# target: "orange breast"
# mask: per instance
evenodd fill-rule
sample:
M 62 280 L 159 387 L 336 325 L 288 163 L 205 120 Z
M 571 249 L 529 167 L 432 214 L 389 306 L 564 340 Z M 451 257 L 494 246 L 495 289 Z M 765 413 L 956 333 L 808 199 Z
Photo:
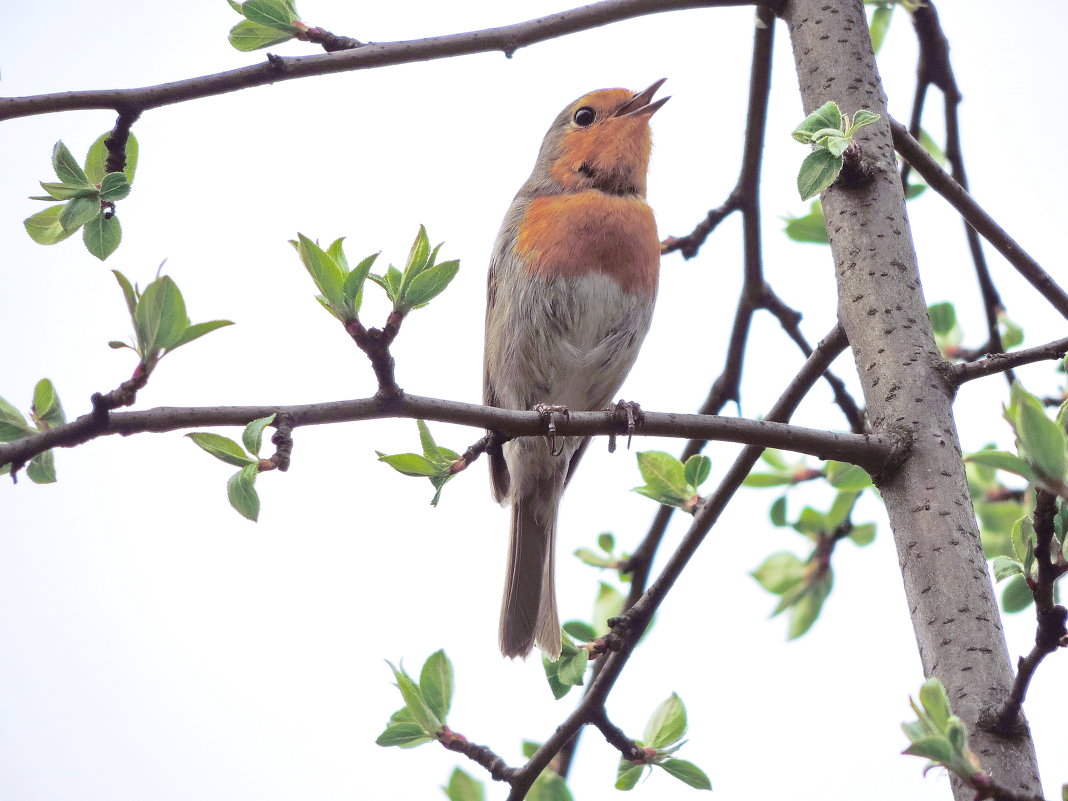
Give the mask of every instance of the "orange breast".
M 660 245 L 652 210 L 642 198 L 635 196 L 617 196 L 591 190 L 582 192 L 539 197 L 531 201 L 520 223 L 515 250 L 530 274 L 546 278 L 579 276 L 592 271 L 608 275 L 628 292 L 655 295 L 659 271 Z

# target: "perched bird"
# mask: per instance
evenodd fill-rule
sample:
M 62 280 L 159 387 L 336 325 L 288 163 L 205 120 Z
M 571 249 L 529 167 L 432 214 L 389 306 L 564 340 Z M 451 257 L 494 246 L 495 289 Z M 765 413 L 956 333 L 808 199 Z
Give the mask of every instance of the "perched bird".
M 650 323 L 658 284 L 660 245 L 653 213 L 646 201 L 646 176 L 651 147 L 650 118 L 669 98 L 652 99 L 663 80 L 638 93 L 622 89 L 604 89 L 584 95 L 561 111 L 545 136 L 533 171 L 512 202 L 497 238 L 489 270 L 484 373 L 484 404 L 510 409 L 589 410 L 604 409 L 629 373 Z M 557 658 L 562 645 L 554 588 L 554 541 L 560 496 L 589 440 L 581 437 L 527 438 L 511 440 L 489 457 L 493 498 L 512 505 L 511 536 L 499 633 L 500 648 L 505 657 L 527 656 L 535 643 L 549 658 Z

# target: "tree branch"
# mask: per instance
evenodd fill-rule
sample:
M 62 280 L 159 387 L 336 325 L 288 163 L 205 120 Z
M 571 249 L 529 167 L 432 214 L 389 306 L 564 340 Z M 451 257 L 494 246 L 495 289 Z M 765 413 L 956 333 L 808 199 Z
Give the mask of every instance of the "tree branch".
M 1068 630 L 1065 625 L 1068 618 L 1068 609 L 1055 603 L 1054 584 L 1068 569 L 1054 558 L 1051 549 L 1054 538 L 1054 519 L 1057 509 L 1057 497 L 1039 488 L 1036 493 L 1033 521 L 1036 535 L 1036 542 L 1034 554 L 1037 567 L 1037 580 L 1028 579 L 1034 598 L 1037 622 L 1034 646 L 1028 655 L 1019 660 L 1017 675 L 1008 697 L 997 713 L 991 729 L 1008 737 L 1023 723 L 1020 713 L 1031 680 L 1039 665 L 1045 657 L 1068 643 Z
M 195 407 L 163 407 L 142 411 L 110 414 L 102 423 L 91 413 L 72 422 L 0 446 L 0 464 L 21 463 L 50 448 L 77 446 L 103 435 L 153 433 L 208 426 L 242 426 L 255 419 L 278 413 L 290 414 L 294 427 L 387 418 L 423 419 L 491 429 L 506 437 L 547 435 L 546 417 L 538 411 L 519 411 L 399 393 L 395 395 L 293 406 L 277 405 Z M 736 442 L 784 449 L 857 464 L 875 473 L 885 469 L 901 458 L 903 445 L 890 437 L 823 431 L 761 420 L 705 415 L 646 412 L 639 432 L 649 436 L 683 437 Z M 620 433 L 615 409 L 590 412 L 572 412 L 566 420 L 555 419 L 556 433 L 561 436 L 584 436 Z
M 954 207 L 958 210 L 968 223 L 1000 252 L 1034 288 L 1065 317 L 1068 318 L 1068 295 L 1036 261 L 1020 247 L 1004 229 L 985 211 L 981 208 L 962 186 L 946 173 L 900 123 L 891 119 L 890 125 L 895 149 L 924 177 L 926 181 Z
M 961 97 L 949 56 L 949 43 L 941 27 L 934 3 L 929 1 L 919 6 L 911 14 L 919 48 L 916 91 L 909 128 L 910 133 L 915 139 L 920 137 L 922 112 L 928 86 L 935 85 L 942 91 L 944 103 L 944 117 L 946 125 L 946 158 L 950 163 L 953 177 L 967 191 L 968 185 L 962 152 L 958 113 Z M 1004 350 L 998 323 L 998 315 L 1004 308 L 989 271 L 978 235 L 973 227 L 965 222 L 965 231 L 983 301 L 987 325 L 987 342 L 979 349 L 979 353 L 998 353 Z M 907 185 L 909 163 L 905 162 L 902 171 L 902 183 Z M 1009 369 L 1005 375 L 1011 386 L 1014 377 Z
M 1068 338 L 1063 338 L 1042 345 L 1009 353 L 998 353 L 976 361 L 955 364 L 948 367 L 948 372 L 951 380 L 957 387 L 966 382 L 989 375 L 1011 370 L 1016 367 L 1040 361 L 1063 358 L 1068 352 Z
M 0 99 L 0 120 L 71 110 L 113 109 L 122 113 L 136 112 L 287 80 L 499 50 L 510 56 L 519 48 L 573 33 L 644 15 L 695 8 L 754 5 L 758 0 L 603 0 L 589 5 L 503 27 L 408 41 L 368 44 L 359 48 L 311 56 L 285 57 L 272 55 L 262 63 L 224 72 L 141 88 L 79 91 Z M 768 6 L 781 4 L 768 0 Z

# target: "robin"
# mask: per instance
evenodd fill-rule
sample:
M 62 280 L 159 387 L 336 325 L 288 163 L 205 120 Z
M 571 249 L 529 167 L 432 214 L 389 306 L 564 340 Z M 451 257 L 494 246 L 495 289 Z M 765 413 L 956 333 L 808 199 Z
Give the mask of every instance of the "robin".
M 552 413 L 605 408 L 632 367 L 650 323 L 658 284 L 660 245 L 653 213 L 646 201 L 646 176 L 651 147 L 650 118 L 668 99 L 651 100 L 664 79 L 640 92 L 605 88 L 585 95 L 563 109 L 545 135 L 533 172 L 511 203 L 497 238 L 489 269 L 485 352 L 484 403 L 496 407 Z M 512 507 L 510 545 L 498 641 L 505 657 L 527 656 L 535 643 L 552 660 L 560 656 L 561 638 L 554 588 L 554 538 L 561 494 L 588 442 L 588 438 L 516 438 L 489 455 L 493 498 Z

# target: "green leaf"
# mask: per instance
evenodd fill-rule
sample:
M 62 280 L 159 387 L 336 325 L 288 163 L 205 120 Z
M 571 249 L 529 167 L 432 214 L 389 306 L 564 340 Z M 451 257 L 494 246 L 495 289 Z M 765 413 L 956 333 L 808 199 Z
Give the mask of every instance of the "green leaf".
M 25 229 L 32 240 L 39 244 L 46 245 L 56 244 L 72 235 L 73 231 L 66 231 L 59 222 L 66 205 L 53 205 L 27 218 L 23 222 Z
M 415 309 L 424 306 L 443 291 L 453 279 L 459 270 L 459 260 L 451 260 L 428 268 L 421 272 L 412 279 L 410 284 L 404 292 L 403 301 L 408 308 Z
M 994 558 L 992 563 L 995 580 L 999 582 L 1014 575 L 1023 574 L 1024 570 L 1023 565 L 1007 556 L 1003 555 L 999 555 Z
M 258 456 L 261 447 L 263 430 L 269 425 L 275 421 L 276 413 L 271 415 L 253 420 L 246 425 L 242 433 L 242 441 L 246 450 L 251 454 Z
M 630 790 L 635 787 L 645 767 L 643 764 L 637 764 L 621 758 L 617 772 L 617 777 L 614 787 L 618 790 Z
M 626 599 L 621 592 L 611 585 L 600 581 L 598 592 L 595 600 L 591 622 L 594 630 L 600 635 L 609 631 L 608 620 L 621 614 Z
M 109 154 L 105 144 L 106 140 L 112 135 L 109 130 L 97 138 L 90 148 L 87 154 L 85 170 L 91 184 L 101 184 L 106 174 L 106 164 Z M 138 142 L 134 134 L 130 133 L 127 139 L 125 151 L 126 165 L 122 171 L 126 178 L 128 183 L 132 184 L 137 165 L 139 153 Z
M 345 278 L 343 286 L 343 294 L 348 301 L 352 303 L 354 312 L 358 313 L 361 307 L 364 284 L 372 266 L 379 254 L 375 253 L 362 260 Z
M 869 26 L 873 49 L 873 53 L 878 53 L 883 44 L 893 12 L 893 5 L 879 6 L 875 9 Z
M 811 205 L 809 214 L 803 217 L 786 217 L 786 223 L 785 232 L 790 239 L 799 242 L 825 244 L 829 242 L 826 226 L 826 221 L 819 200 L 815 200 Z
M 0 397 L 0 442 L 8 442 L 16 440 L 37 432 L 17 409 L 5 400 Z
M 420 477 L 427 477 L 436 475 L 440 472 L 438 468 L 424 456 L 413 453 L 409 453 L 390 455 L 379 453 L 378 457 L 380 461 L 385 463 L 404 475 Z
M 876 525 L 873 523 L 858 525 L 853 527 L 849 535 L 855 544 L 859 546 L 865 546 L 874 541 L 876 534 Z
M 646 745 L 658 749 L 666 748 L 675 743 L 685 735 L 687 728 L 687 718 L 684 704 L 676 693 L 672 695 L 658 706 L 649 720 L 644 730 L 643 741 Z
M 781 472 L 788 472 L 790 468 L 785 458 L 782 451 L 772 448 L 766 448 L 761 452 L 760 460 L 772 467 Z M 813 205 L 817 205 L 819 201 L 815 201 Z
M 689 500 L 688 489 L 684 468 L 681 462 L 671 454 L 661 451 L 645 451 L 636 453 L 639 470 L 649 489 L 663 497 L 685 502 Z
M 589 665 L 589 653 L 583 649 L 577 649 L 567 656 L 562 654 L 559 663 L 557 675 L 560 682 L 565 685 L 572 686 L 581 686 L 584 680 L 585 672 Z
M 26 467 L 26 473 L 32 482 L 38 484 L 47 484 L 56 482 L 56 475 L 54 463 L 54 455 L 52 450 L 48 450 L 34 456 L 29 462 Z
M 997 315 L 997 320 L 1001 330 L 1002 345 L 1006 350 L 1017 347 L 1023 343 L 1024 339 L 1024 333 L 1022 328 L 1007 317 L 1003 311 Z
M 834 156 L 825 149 L 819 149 L 809 154 L 803 161 L 798 175 L 797 184 L 798 190 L 802 200 L 807 200 L 819 194 L 831 186 L 838 176 L 843 166 L 843 160 L 841 156 Z
M 874 124 L 880 119 L 881 115 L 865 109 L 858 109 L 853 116 L 852 122 L 847 131 L 847 136 L 851 136 L 854 132 L 860 128 Z
M 934 334 L 943 335 L 948 334 L 957 324 L 957 320 L 954 305 L 949 302 L 942 302 L 928 306 L 928 313 Z
M 607 554 L 611 554 L 615 547 L 615 542 L 614 535 L 610 532 L 603 532 L 598 535 L 597 543 L 599 548 Z M 1066 515 L 1068 515 L 1068 511 L 1066 511 Z
M 705 455 L 695 454 L 688 458 L 684 467 L 684 474 L 686 482 L 695 489 L 707 480 L 711 471 L 711 459 Z
M 102 261 L 112 254 L 117 248 L 121 241 L 121 227 L 118 217 L 113 214 L 108 218 L 102 212 L 86 223 L 83 232 L 83 242 L 90 253 Z
M 933 677 L 926 680 L 919 691 L 919 699 L 922 706 L 937 727 L 939 731 L 944 731 L 947 723 L 952 713 L 949 704 L 949 700 L 943 685 L 938 679 Z
M 375 741 L 377 745 L 385 747 L 395 746 L 402 748 L 412 748 L 435 739 L 426 733 L 420 724 L 413 722 L 389 725 Z
M 773 526 L 780 527 L 787 525 L 786 517 L 787 500 L 784 494 L 774 501 L 769 509 L 769 519 Z
M 397 686 L 401 693 L 407 707 L 416 722 L 422 727 L 424 732 L 431 735 L 435 735 L 443 730 L 443 725 L 441 721 L 427 703 L 419 688 L 403 669 L 398 669 L 388 662 L 397 682 Z
M 793 479 L 790 475 L 782 473 L 750 473 L 743 481 L 743 486 L 762 488 L 787 485 L 793 483 Z
M 671 758 L 657 763 L 658 767 L 662 768 L 671 775 L 696 789 L 712 790 L 710 779 L 701 769 L 689 761 Z
M 924 757 L 942 765 L 953 760 L 955 755 L 952 746 L 946 738 L 932 735 L 915 741 L 903 752 L 904 754 Z
M 781 551 L 771 555 L 757 568 L 750 573 L 766 590 L 774 594 L 780 595 L 799 585 L 803 581 L 805 564 L 792 553 L 785 551 Z
M 821 143 L 833 157 L 841 157 L 850 144 L 850 140 L 839 133 L 837 135 L 828 137 Z
M 345 308 L 343 287 L 345 278 L 338 264 L 317 244 L 302 234 L 298 234 L 297 250 L 303 263 L 311 276 L 317 287 L 336 311 L 340 312 Z
M 569 621 L 563 625 L 563 628 L 568 635 L 578 641 L 584 642 L 588 642 L 596 639 L 596 633 L 591 625 L 583 621 L 576 621 Z
M 41 187 L 47 192 L 51 199 L 60 200 L 67 200 L 75 198 L 93 196 L 97 194 L 97 190 L 93 187 L 51 182 L 40 182 Z
M 983 450 L 971 454 L 965 457 L 965 461 L 977 464 L 990 466 L 1008 472 L 1023 476 L 1030 482 L 1036 482 L 1036 477 L 1029 464 L 1017 455 L 1002 451 Z
M 1002 592 L 1002 607 L 1005 613 L 1016 613 L 1028 608 L 1033 602 L 1033 595 L 1023 575 L 1018 575 L 1009 579 Z
M 66 422 L 62 405 L 52 383 L 49 379 L 45 378 L 39 381 L 35 387 L 32 405 L 32 415 L 48 428 L 60 425 Z
M 54 146 L 52 154 L 52 165 L 61 182 L 68 184 L 85 186 L 89 184 L 88 178 L 69 150 L 62 141 L 58 141 Z
M 792 606 L 787 635 L 789 639 L 795 639 L 800 637 L 808 631 L 818 618 L 824 602 L 830 593 L 832 586 L 832 578 L 829 571 L 825 577 L 810 587 L 802 594 Z
M 65 231 L 73 232 L 101 214 L 99 198 L 95 196 L 75 198 L 67 202 L 60 214 L 59 222 Z
M 252 463 L 245 466 L 231 477 L 227 484 L 227 492 L 230 503 L 235 510 L 244 517 L 254 522 L 257 521 L 260 508 L 260 501 L 254 485 L 259 469 L 258 463 Z
M 178 339 L 167 351 L 172 351 L 209 333 L 222 327 L 233 325 L 233 321 L 223 320 L 214 320 L 187 326 Z
M 228 39 L 231 45 L 236 49 L 243 52 L 247 52 L 267 47 L 287 41 L 295 37 L 296 33 L 295 29 L 288 31 L 283 31 L 245 19 L 236 24 L 230 31 Z
M 812 535 L 818 535 L 829 530 L 825 515 L 810 507 L 804 507 L 794 526 L 795 530 L 801 533 Z
M 588 548 L 584 548 L 580 547 L 574 551 L 574 555 L 586 564 L 600 568 L 605 568 L 615 565 L 615 560 L 603 556 Z
M 905 187 L 904 194 L 906 200 L 911 200 L 923 193 L 927 188 L 925 184 L 917 183 L 910 183 Z
M 131 319 L 133 318 L 138 300 L 138 294 L 127 278 L 119 270 L 112 270 L 113 274 L 119 284 L 124 296 Z
M 574 801 L 573 797 L 568 789 L 564 778 L 548 767 L 539 774 L 526 797 L 527 801 Z
M 209 432 L 193 432 L 185 435 L 201 448 L 225 463 L 243 468 L 247 466 L 258 465 L 258 459 L 250 458 L 236 442 L 224 436 Z
M 454 680 L 453 668 L 450 661 L 442 650 L 438 650 L 427 659 L 422 668 L 419 681 L 419 688 L 427 704 L 440 721 L 445 722 L 450 708 L 453 694 Z
M 842 124 L 842 116 L 838 105 L 833 101 L 825 104 L 808 116 L 793 133 L 795 140 L 804 143 L 809 143 L 812 139 L 812 135 L 818 131 L 827 128 L 840 129 Z
M 174 281 L 168 276 L 161 276 L 146 287 L 137 304 L 134 314 L 135 327 L 143 356 L 148 357 L 157 351 L 172 348 L 179 342 L 190 323 L 185 308 L 184 300 Z
M 1014 427 L 1019 438 L 1023 456 L 1042 478 L 1056 485 L 1064 481 L 1066 465 L 1065 449 L 1066 445 L 1065 430 L 1048 417 L 1040 400 L 1015 383 L 1011 392 L 1015 396 L 1016 416 Z
M 478 781 L 457 767 L 451 775 L 448 784 L 443 789 L 449 801 L 485 801 L 485 795 L 482 783 Z
M 243 3 L 242 12 L 248 20 L 270 28 L 288 32 L 295 32 L 291 24 L 297 18 L 288 4 L 282 0 L 248 0 Z
M 872 486 L 870 475 L 861 467 L 847 463 L 834 461 L 828 461 L 825 468 L 826 476 L 829 483 L 837 489 L 845 491 L 860 491 Z
M 124 173 L 121 172 L 107 173 L 102 180 L 100 187 L 100 198 L 105 201 L 115 202 L 125 198 L 130 194 L 131 188 L 129 183 Z
M 425 421 L 417 418 L 416 423 L 419 434 L 420 442 L 424 456 L 436 465 L 440 466 L 448 463 L 452 461 L 443 454 L 442 450 L 436 443 Z
M 825 517 L 825 525 L 832 531 L 847 520 L 854 506 L 859 493 L 855 491 L 842 490 L 844 491 L 839 491 Z
M 406 289 L 409 284 L 420 272 L 426 268 L 431 249 L 425 227 L 421 225 L 411 247 L 404 268 L 401 289 Z

